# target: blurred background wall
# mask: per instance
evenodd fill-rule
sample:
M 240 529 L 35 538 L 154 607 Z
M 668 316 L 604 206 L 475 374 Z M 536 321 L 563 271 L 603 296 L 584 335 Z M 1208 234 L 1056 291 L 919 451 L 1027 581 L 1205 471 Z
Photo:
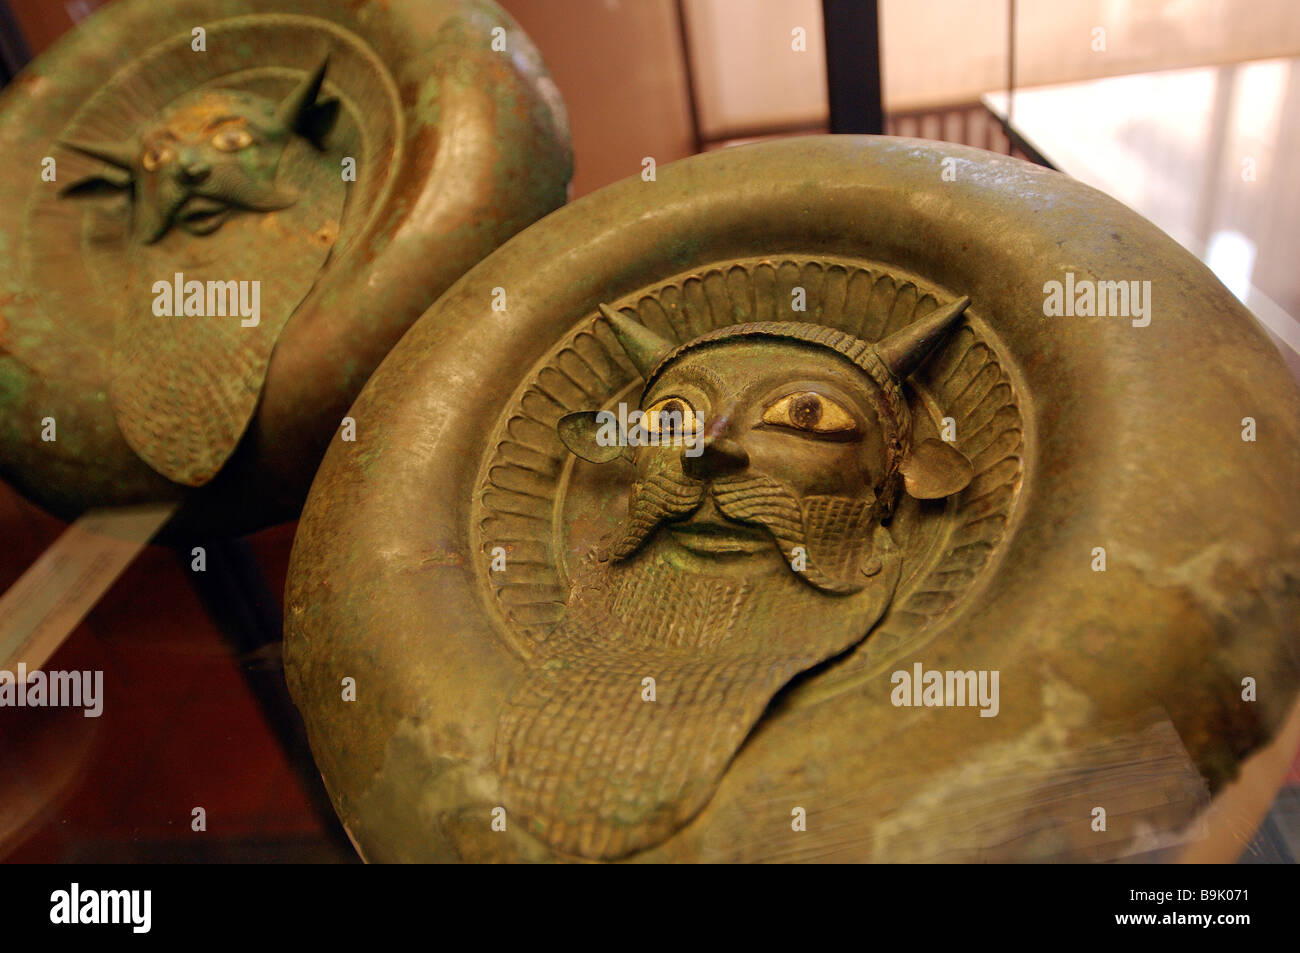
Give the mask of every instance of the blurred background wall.
M 640 158 L 653 155 L 660 165 L 719 143 L 774 134 L 827 131 L 828 114 L 822 0 L 500 0 L 537 44 L 569 107 L 577 162 L 575 197 L 640 170 Z M 1290 0 L 938 0 L 878 0 L 883 102 L 893 132 L 940 138 L 968 138 L 978 145 L 1006 147 L 995 128 L 964 129 L 954 117 L 978 104 L 981 94 L 1007 88 L 1014 35 L 1014 83 L 1029 87 L 1183 67 L 1300 55 L 1300 3 Z M 29 48 L 38 53 L 99 5 L 99 0 L 6 0 Z M 804 31 L 800 44 L 794 43 L 794 30 Z

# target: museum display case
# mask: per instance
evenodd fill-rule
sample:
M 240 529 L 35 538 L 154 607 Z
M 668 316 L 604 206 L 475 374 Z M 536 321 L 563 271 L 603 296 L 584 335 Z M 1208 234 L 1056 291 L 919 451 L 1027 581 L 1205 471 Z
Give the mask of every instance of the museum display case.
M 0 0 L 0 671 L 0 858 L 9 864 L 548 863 L 1294 863 L 1300 844 L 1300 388 L 1293 139 L 1300 126 L 1300 15 L 1284 6 L 1213 5 L 993 4 L 979 16 L 954 0 L 386 0 L 117 0 L 61 5 Z

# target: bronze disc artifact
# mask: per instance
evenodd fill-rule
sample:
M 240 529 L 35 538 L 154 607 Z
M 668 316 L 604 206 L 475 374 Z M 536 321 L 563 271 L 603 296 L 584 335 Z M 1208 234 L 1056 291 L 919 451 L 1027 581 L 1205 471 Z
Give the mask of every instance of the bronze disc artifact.
M 7 169 L 0 196 L 0 475 L 31 498 L 67 519 L 92 506 L 183 500 L 175 526 L 194 531 L 236 533 L 295 516 L 327 442 L 353 436 L 345 412 L 369 374 L 419 314 L 461 274 L 504 240 L 565 201 L 571 168 L 566 122 L 558 93 L 525 35 L 495 5 L 464 0 L 400 0 L 371 6 L 324 0 L 179 1 L 117 0 L 82 24 L 17 77 L 0 102 L 0 156 Z
M 1076 181 L 1022 162 L 958 146 L 892 138 L 808 137 L 709 153 L 609 187 L 550 215 L 483 260 L 436 303 L 387 357 L 352 407 L 359 439 L 329 448 L 299 524 L 286 597 L 285 667 L 329 793 L 367 860 L 773 861 L 1098 860 L 1132 856 L 1147 833 L 1177 841 L 1246 755 L 1274 734 L 1298 692 L 1300 400 L 1282 361 L 1249 314 L 1200 262 L 1136 213 Z

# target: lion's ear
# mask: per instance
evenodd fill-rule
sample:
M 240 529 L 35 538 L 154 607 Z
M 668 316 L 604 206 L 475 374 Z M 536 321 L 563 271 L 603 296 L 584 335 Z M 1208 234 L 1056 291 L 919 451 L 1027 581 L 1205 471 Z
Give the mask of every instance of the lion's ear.
M 567 414 L 560 418 L 557 425 L 558 435 L 567 448 L 580 458 L 595 463 L 606 463 L 618 458 L 624 449 L 617 439 L 616 423 L 608 419 L 608 412 L 594 411 L 581 411 Z
M 940 499 L 961 491 L 970 483 L 973 476 L 973 467 L 968 458 L 951 444 L 934 438 L 929 438 L 913 448 L 901 466 L 905 489 L 913 497 L 919 499 Z
M 125 171 L 113 168 L 107 168 L 101 172 L 86 178 L 81 179 L 66 186 L 59 193 L 61 197 L 72 198 L 94 197 L 106 195 L 117 195 L 132 188 L 133 180 L 131 175 Z
M 319 148 L 337 120 L 340 110 L 340 101 L 334 98 L 319 98 L 330 55 L 325 54 L 313 72 L 306 77 L 295 88 L 278 106 L 276 118 L 284 128 L 302 135 Z

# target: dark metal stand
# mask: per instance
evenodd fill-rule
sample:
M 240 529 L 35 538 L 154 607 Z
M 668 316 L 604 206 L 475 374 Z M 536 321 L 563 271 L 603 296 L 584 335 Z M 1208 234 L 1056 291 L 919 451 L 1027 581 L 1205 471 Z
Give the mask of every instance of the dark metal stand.
M 823 0 L 830 124 L 830 133 L 882 135 L 885 129 L 883 109 L 877 2 L 873 0 Z
M 0 0 L 0 87 L 6 86 L 14 77 L 31 59 L 30 51 L 8 3 Z

